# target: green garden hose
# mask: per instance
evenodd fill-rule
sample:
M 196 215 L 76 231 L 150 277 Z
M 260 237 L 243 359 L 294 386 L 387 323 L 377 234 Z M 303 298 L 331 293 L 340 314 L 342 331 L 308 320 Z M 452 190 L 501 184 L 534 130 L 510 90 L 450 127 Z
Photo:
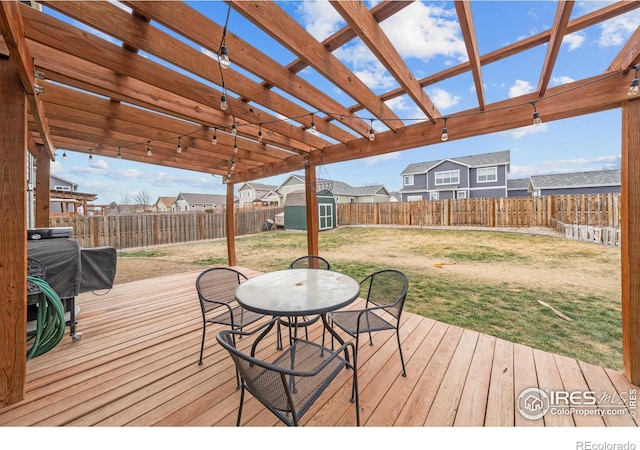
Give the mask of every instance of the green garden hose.
M 37 324 L 35 333 L 27 339 L 28 342 L 32 340 L 34 341 L 31 347 L 27 352 L 27 360 L 41 355 L 53 349 L 62 339 L 65 333 L 66 324 L 63 305 L 58 295 L 45 280 L 28 275 L 27 280 L 37 285 L 40 291 L 38 303 Z

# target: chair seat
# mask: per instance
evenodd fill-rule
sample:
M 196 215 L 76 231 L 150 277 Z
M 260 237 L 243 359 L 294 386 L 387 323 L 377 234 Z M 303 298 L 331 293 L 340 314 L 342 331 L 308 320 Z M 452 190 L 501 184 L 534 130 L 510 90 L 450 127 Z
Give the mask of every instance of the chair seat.
M 371 311 L 366 311 L 360 316 L 361 310 L 356 310 L 352 311 L 335 311 L 329 314 L 330 319 L 337 326 L 349 334 L 355 335 L 358 331 L 358 317 L 360 317 L 360 332 L 370 332 L 393 329 L 397 327 L 378 315 Z
M 310 316 L 305 316 L 299 317 L 297 321 L 294 317 L 279 317 L 279 323 L 284 326 L 291 327 L 295 327 L 300 328 L 309 326 L 315 323 L 320 319 L 320 315 Z
M 296 339 L 292 345 L 281 353 L 271 364 L 282 368 L 283 372 L 292 371 L 299 373 L 311 373 L 317 370 L 327 361 L 329 362 L 312 376 L 285 375 L 291 389 L 291 397 L 298 417 L 302 417 L 327 386 L 347 365 L 345 359 L 329 349 L 318 344 L 304 340 Z M 249 380 L 245 379 L 247 386 L 253 386 L 257 384 L 264 387 L 274 383 L 272 406 L 285 414 L 289 412 L 289 406 L 286 400 L 286 396 L 280 395 L 280 390 L 277 386 L 278 382 L 273 379 L 274 374 L 273 370 L 256 370 L 253 377 Z M 253 395 L 259 397 L 261 393 L 256 393 L 248 389 Z
M 233 320 L 234 325 L 241 328 L 257 321 L 264 317 L 264 315 L 247 310 L 237 305 L 236 307 L 232 308 Z M 223 313 L 207 319 L 207 322 L 231 326 L 231 315 L 228 310 Z

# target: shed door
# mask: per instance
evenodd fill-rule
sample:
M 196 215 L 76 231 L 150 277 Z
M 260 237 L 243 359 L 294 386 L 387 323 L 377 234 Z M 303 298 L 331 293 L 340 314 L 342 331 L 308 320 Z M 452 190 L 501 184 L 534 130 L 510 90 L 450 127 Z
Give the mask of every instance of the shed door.
M 330 229 L 334 227 L 333 222 L 333 204 L 318 204 L 319 212 L 319 230 Z

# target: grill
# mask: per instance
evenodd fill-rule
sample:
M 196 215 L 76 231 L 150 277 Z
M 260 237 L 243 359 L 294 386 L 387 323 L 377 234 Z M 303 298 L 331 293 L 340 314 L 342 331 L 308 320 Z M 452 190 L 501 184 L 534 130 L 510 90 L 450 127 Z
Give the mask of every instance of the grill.
M 75 304 L 75 298 L 79 293 L 88 292 L 112 288 L 116 270 L 117 255 L 114 247 L 80 248 L 78 243 L 73 237 L 73 229 L 69 227 L 31 229 L 27 230 L 27 239 L 29 265 L 30 271 L 36 267 L 40 274 L 44 274 L 44 279 L 61 299 L 64 306 L 71 337 L 73 341 L 80 339 L 82 333 L 76 333 L 76 317 L 79 311 Z M 32 321 L 37 319 L 37 296 L 29 291 L 27 310 L 27 320 Z M 32 275 L 40 277 L 36 272 Z

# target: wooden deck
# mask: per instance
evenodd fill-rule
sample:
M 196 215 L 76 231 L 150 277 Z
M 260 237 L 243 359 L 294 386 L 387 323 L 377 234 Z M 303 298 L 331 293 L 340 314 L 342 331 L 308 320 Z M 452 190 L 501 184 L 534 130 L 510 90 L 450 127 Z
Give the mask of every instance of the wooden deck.
M 77 299 L 80 310 L 77 330 L 84 335 L 75 343 L 67 336 L 54 350 L 29 362 L 25 401 L 0 408 L 0 426 L 234 426 L 239 400 L 232 361 L 216 342 L 214 326 L 208 329 L 204 365 L 197 364 L 201 334 L 201 317 L 195 287 L 196 272 L 118 285 L 105 295 L 81 294 Z M 363 426 L 506 426 L 637 426 L 636 409 L 624 409 L 620 415 L 547 415 L 535 421 L 525 419 L 516 408 L 517 397 L 525 388 L 536 387 L 546 390 L 582 391 L 589 390 L 628 400 L 632 387 L 621 373 L 407 313 L 401 330 L 408 377 L 401 377 L 395 337 L 390 333 L 376 335 L 372 347 L 364 339 L 359 354 L 359 374 L 361 417 Z M 349 400 L 351 376 L 345 370 L 301 422 L 308 426 L 353 426 L 355 422 L 354 406 Z M 249 395 L 245 401 L 243 426 L 278 426 L 281 424 Z M 609 402 L 600 402 L 599 410 L 611 410 Z M 310 333 L 318 339 L 322 329 L 316 327 Z M 250 277 L 256 273 L 241 269 Z

